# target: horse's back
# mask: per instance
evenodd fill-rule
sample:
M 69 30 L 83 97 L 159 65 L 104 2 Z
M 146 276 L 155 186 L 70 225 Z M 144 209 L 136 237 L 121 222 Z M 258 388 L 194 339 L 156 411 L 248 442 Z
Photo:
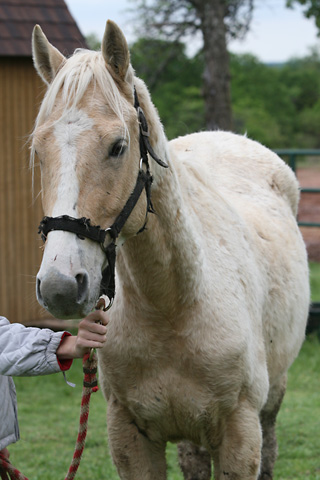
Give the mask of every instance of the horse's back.
M 234 195 L 243 196 L 247 195 L 251 196 L 251 200 L 256 196 L 258 201 L 263 191 L 271 192 L 271 196 L 275 195 L 284 199 L 290 207 L 294 216 L 296 217 L 299 199 L 299 190 L 297 181 L 291 169 L 273 152 L 259 143 L 246 137 L 223 131 L 215 132 L 202 132 L 180 137 L 170 142 L 170 147 L 175 157 L 187 168 L 185 169 L 193 174 L 196 170 L 198 176 L 202 176 L 207 183 L 208 187 L 222 192 L 227 198 L 230 192 Z

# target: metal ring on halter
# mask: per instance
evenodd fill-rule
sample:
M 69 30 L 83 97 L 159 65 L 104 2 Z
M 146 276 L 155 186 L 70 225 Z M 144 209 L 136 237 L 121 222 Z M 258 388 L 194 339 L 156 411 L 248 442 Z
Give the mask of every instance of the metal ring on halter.
M 112 298 L 110 300 L 108 296 L 109 302 L 109 304 L 102 310 L 105 312 L 107 312 L 112 306 L 114 301 L 114 297 L 110 297 Z
M 115 297 L 110 297 L 109 299 L 108 295 L 102 294 L 104 295 L 101 295 L 96 304 L 95 309 L 96 310 L 100 310 L 105 312 L 109 310 L 113 304 L 114 298 Z M 108 299 L 109 303 L 106 307 L 106 302 L 105 298 L 107 297 Z

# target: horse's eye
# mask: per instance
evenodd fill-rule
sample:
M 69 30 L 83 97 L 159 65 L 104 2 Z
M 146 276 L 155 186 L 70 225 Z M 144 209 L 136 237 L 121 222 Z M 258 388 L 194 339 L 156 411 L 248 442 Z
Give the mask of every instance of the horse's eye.
M 122 156 L 126 150 L 127 147 L 124 141 L 125 140 L 118 140 L 112 145 L 109 152 L 109 156 L 112 157 L 117 157 L 115 158 Z

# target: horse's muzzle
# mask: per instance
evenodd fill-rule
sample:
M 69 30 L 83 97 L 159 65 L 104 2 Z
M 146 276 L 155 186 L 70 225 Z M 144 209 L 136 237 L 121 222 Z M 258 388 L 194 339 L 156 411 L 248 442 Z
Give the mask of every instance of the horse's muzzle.
M 88 273 L 84 270 L 79 271 L 75 276 L 64 275 L 55 268 L 51 267 L 43 277 L 37 276 L 37 296 L 39 303 L 53 315 L 58 318 L 78 318 L 84 316 L 88 313 L 87 308 L 89 293 L 89 278 Z

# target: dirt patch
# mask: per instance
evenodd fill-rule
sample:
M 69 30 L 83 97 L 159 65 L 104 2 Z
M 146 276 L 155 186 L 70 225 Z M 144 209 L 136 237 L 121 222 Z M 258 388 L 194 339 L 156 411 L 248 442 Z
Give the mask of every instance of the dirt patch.
M 303 222 L 320 223 L 320 193 L 303 193 L 302 191 L 300 201 L 298 217 L 299 221 Z M 320 262 L 320 228 L 312 227 L 301 227 L 301 231 L 308 250 L 309 259 L 312 261 Z M 320 188 L 320 165 L 319 167 L 299 168 L 297 172 L 297 175 L 301 188 Z

